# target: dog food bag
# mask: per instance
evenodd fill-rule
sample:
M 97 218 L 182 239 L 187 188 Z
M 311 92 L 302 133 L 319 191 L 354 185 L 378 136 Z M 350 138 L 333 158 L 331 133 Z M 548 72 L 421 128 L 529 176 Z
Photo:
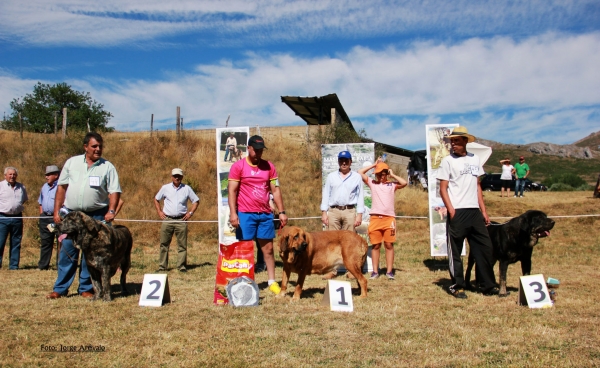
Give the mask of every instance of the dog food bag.
M 227 245 L 220 244 L 219 249 L 219 253 L 217 265 L 217 272 L 213 303 L 216 305 L 223 305 L 228 304 L 226 288 L 229 282 L 233 279 L 244 276 L 254 281 L 254 241 L 242 241 Z

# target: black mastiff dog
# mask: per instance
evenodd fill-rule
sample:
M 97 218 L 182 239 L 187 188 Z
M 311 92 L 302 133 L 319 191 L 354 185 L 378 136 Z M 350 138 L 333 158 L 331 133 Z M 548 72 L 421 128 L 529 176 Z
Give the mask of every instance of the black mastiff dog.
M 101 298 L 105 301 L 111 301 L 111 287 L 110 280 L 120 266 L 121 272 L 120 282 L 122 295 L 128 294 L 126 287 L 126 275 L 131 265 L 132 237 L 128 228 L 120 225 L 109 226 L 88 216 L 82 212 L 75 211 L 66 215 L 58 226 L 60 233 L 67 234 L 67 238 L 71 239 L 76 247 L 82 250 L 87 264 L 94 290 L 93 301 Z
M 531 259 L 533 248 L 537 243 L 539 238 L 548 236 L 555 223 L 552 219 L 548 218 L 544 212 L 536 210 L 529 210 L 523 214 L 510 220 L 503 224 L 493 223 L 488 226 L 488 231 L 493 247 L 494 265 L 498 260 L 500 263 L 500 287 L 499 296 L 507 296 L 506 285 L 506 281 L 508 265 L 520 261 L 523 275 L 529 275 L 531 271 Z M 475 262 L 473 257 L 470 252 L 468 259 L 468 266 L 466 272 L 465 281 L 467 288 L 472 289 L 470 281 L 471 271 Z

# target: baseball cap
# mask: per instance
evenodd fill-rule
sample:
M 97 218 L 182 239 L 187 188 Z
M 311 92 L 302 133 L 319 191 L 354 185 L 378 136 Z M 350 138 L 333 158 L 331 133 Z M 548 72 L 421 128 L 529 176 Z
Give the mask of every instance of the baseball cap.
M 378 163 L 375 168 L 375 172 L 376 174 L 379 173 L 384 170 L 388 170 L 389 172 L 389 166 L 385 163 Z
M 46 167 L 46 171 L 45 174 L 57 173 L 61 171 L 60 170 L 56 165 L 51 165 Z
M 352 157 L 349 151 L 341 151 L 338 155 L 338 159 L 342 159 L 343 158 L 352 160 Z
M 174 168 L 172 171 L 172 176 L 176 175 L 180 175 L 183 176 L 183 172 L 182 169 L 178 168 Z
M 257 135 L 251 136 L 248 142 L 248 145 L 253 147 L 255 149 L 264 149 L 268 148 L 264 145 L 264 141 L 262 137 Z

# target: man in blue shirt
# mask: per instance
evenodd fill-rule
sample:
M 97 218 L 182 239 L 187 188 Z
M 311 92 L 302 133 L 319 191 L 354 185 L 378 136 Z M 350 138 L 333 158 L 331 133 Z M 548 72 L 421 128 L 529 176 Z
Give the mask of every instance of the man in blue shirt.
M 352 157 L 350 151 L 341 151 L 338 155 L 338 160 L 339 170 L 330 173 L 327 177 L 326 182 L 322 189 L 322 201 L 320 207 L 322 214 L 322 223 L 329 230 L 349 230 L 354 231 L 356 227 L 361 224 L 364 211 L 364 194 L 362 176 L 356 172 L 351 171 Z M 338 272 L 334 272 L 325 276 L 328 279 L 336 276 Z
M 41 244 L 40 253 L 40 258 L 38 264 L 38 270 L 48 270 L 57 232 L 52 231 L 47 227 L 54 222 L 53 218 L 54 214 L 54 202 L 56 194 L 57 180 L 60 173 L 60 169 L 56 165 L 46 166 L 45 178 L 46 182 L 42 188 L 38 199 L 40 215 L 39 226 Z

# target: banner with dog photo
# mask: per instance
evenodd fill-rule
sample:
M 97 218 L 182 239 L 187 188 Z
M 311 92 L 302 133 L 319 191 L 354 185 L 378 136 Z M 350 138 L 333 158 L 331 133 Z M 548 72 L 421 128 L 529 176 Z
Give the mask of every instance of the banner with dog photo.
M 352 156 L 351 170 L 355 172 L 365 166 L 371 165 L 375 159 L 375 150 L 374 143 L 351 143 L 347 144 L 326 144 L 321 146 L 322 150 L 322 186 L 324 186 L 329 173 L 339 170 L 338 159 L 339 152 L 344 151 L 349 151 Z M 367 240 L 369 244 L 368 236 L 369 214 L 371 206 L 371 192 L 369 187 L 364 185 L 364 192 L 365 212 L 363 215 L 361 225 L 355 229 L 357 233 Z M 372 272 L 371 251 L 371 245 L 368 249 L 367 259 L 363 268 L 363 272 Z M 343 272 L 343 269 L 337 270 Z
M 430 244 L 431 256 L 447 256 L 447 241 L 446 232 L 447 210 L 441 198 L 437 173 L 442 160 L 450 154 L 451 147 L 448 137 L 452 131 L 459 124 L 439 124 L 435 125 L 426 125 L 427 160 L 428 178 L 428 187 L 430 230 Z M 492 148 L 473 142 L 467 144 L 467 151 L 478 156 L 480 160 L 481 166 L 483 166 L 492 153 Z M 462 256 L 466 255 L 466 247 L 463 245 Z
M 214 296 L 214 304 L 220 305 L 228 303 L 226 291 L 227 284 L 232 280 L 238 277 L 245 276 L 254 280 L 254 241 L 240 241 L 236 240 L 235 228 L 229 223 L 228 184 L 228 178 L 231 167 L 235 162 L 246 158 L 246 148 L 249 135 L 249 127 L 236 127 L 234 128 L 222 128 L 216 129 L 217 175 L 218 201 L 217 205 L 218 213 L 219 253 L 217 264 L 217 272 Z

